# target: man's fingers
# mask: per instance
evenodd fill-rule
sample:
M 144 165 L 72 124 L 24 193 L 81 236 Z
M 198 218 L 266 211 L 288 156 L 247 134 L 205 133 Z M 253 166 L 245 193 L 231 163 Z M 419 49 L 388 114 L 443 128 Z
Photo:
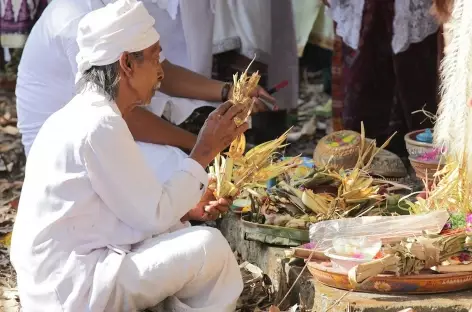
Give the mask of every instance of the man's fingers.
M 232 204 L 232 200 L 228 198 L 219 198 L 221 199 L 217 199 L 219 200 L 217 201 L 219 205 L 223 205 L 230 206 Z
M 238 116 L 241 112 L 243 112 L 245 107 L 242 105 L 231 105 L 233 106 L 229 108 L 223 116 L 223 118 L 227 121 L 233 122 L 234 117 Z
M 263 102 L 258 99 L 256 99 L 252 110 L 252 113 L 255 113 L 263 111 L 267 111 L 268 109 L 268 108 Z
M 272 96 L 265 90 L 262 88 L 261 87 L 258 91 L 258 97 L 260 97 L 265 100 L 273 104 L 276 102 L 276 99 Z
M 218 214 L 227 212 L 229 209 L 230 204 L 227 200 L 221 199 L 220 200 L 212 201 L 209 202 L 207 206 L 205 206 L 204 211 L 213 214 Z
M 205 202 L 211 201 L 216 199 L 213 192 L 210 188 L 207 188 L 207 189 L 203 195 L 201 201 L 207 201 Z
M 222 116 L 226 114 L 229 109 L 234 106 L 232 102 L 230 101 L 226 101 L 217 107 L 214 112 L 216 113 L 214 114 L 220 115 Z
M 224 213 L 228 211 L 229 209 L 229 205 L 225 203 L 226 204 L 220 204 L 219 201 L 212 201 L 214 202 L 210 202 L 209 212 L 213 211 L 214 212 L 219 214 L 220 213 Z
M 204 213 L 204 215 L 202 217 L 199 221 L 212 221 L 216 220 L 213 216 L 213 215 L 206 213 Z
M 234 139 L 245 132 L 246 131 L 248 130 L 249 126 L 247 122 L 244 122 L 244 123 L 240 125 L 240 126 L 235 129 L 234 135 Z
M 247 119 L 248 115 L 249 115 L 247 110 L 242 110 L 234 117 L 238 118 L 238 119 L 243 121 Z M 233 119 L 233 121 L 234 126 L 233 128 L 239 127 L 238 126 L 234 121 Z
M 213 217 L 217 218 L 221 213 L 221 212 L 218 208 L 218 206 L 207 205 L 204 209 L 206 213 L 212 216 Z

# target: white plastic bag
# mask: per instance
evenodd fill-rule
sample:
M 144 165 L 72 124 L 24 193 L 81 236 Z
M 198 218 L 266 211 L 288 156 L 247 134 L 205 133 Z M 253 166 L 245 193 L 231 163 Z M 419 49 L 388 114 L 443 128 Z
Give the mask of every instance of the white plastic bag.
M 438 233 L 442 230 L 449 218 L 449 214 L 445 209 L 436 211 L 421 215 L 393 216 L 372 216 L 331 220 L 319 222 L 310 226 L 309 231 L 310 240 L 314 245 L 316 250 L 326 250 L 334 246 L 332 242 L 334 238 L 345 237 L 356 237 L 363 236 L 371 238 L 378 238 L 384 243 L 389 243 L 398 241 L 405 237 L 417 236 L 422 235 L 423 232 Z

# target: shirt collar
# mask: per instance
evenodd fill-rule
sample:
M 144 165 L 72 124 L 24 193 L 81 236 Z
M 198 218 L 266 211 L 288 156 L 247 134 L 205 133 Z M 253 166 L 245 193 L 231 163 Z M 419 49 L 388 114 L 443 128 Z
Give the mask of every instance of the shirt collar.
M 94 106 L 102 106 L 106 105 L 111 107 L 115 113 L 121 116 L 122 114 L 117 105 L 114 101 L 108 99 L 107 97 L 97 90 L 93 90 L 96 88 L 91 87 L 93 88 L 88 88 L 84 91 L 81 93 L 87 102 Z

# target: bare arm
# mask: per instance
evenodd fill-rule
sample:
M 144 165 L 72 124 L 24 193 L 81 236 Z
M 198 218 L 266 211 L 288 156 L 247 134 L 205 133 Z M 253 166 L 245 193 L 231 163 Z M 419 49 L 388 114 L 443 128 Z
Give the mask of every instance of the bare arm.
M 160 91 L 170 96 L 187 98 L 215 102 L 221 102 L 221 92 L 225 82 L 209 79 L 199 74 L 173 64 L 165 60 L 162 64 L 165 76 L 164 80 L 162 82 Z
M 160 91 L 170 96 L 188 98 L 206 101 L 217 102 L 222 102 L 222 90 L 225 82 L 209 79 L 197 73 L 171 63 L 169 61 L 165 60 L 162 65 L 164 71 L 165 77 L 161 85 Z M 257 97 L 261 96 L 271 103 L 275 104 L 275 99 L 259 86 L 251 96 Z M 268 108 L 257 98 L 252 112 L 264 111 Z M 232 89 L 229 92 L 229 98 L 231 95 Z
M 123 116 L 135 140 L 148 143 L 167 145 L 178 147 L 188 150 L 192 150 L 196 142 L 197 137 L 193 134 L 172 124 L 149 111 L 141 107 L 137 107 L 125 116 Z

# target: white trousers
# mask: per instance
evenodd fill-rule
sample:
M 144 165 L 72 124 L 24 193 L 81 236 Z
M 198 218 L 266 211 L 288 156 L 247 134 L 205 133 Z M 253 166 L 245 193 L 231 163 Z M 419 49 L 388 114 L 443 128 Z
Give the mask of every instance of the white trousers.
M 127 254 L 123 262 L 116 281 L 116 287 L 110 298 L 106 311 L 134 311 L 156 306 L 160 302 L 164 301 L 163 305 L 164 311 L 187 312 L 229 312 L 235 310 L 237 300 L 243 288 L 242 278 L 235 258 L 226 240 L 218 230 L 210 227 L 192 227 L 149 239 L 133 247 L 131 253 Z
M 119 272 L 116 282 L 116 287 L 110 298 L 106 311 L 133 311 L 153 307 L 159 304 L 160 311 L 191 312 L 227 312 L 235 310 L 237 300 L 243 288 L 243 283 L 238 264 L 230 248 L 228 243 L 219 230 L 208 227 L 190 227 L 184 228 L 175 226 L 176 231 L 151 238 L 133 246 L 130 253 L 126 255 Z M 188 156 L 177 148 L 138 142 L 138 145 L 159 181 L 166 181 L 178 167 L 181 160 Z

